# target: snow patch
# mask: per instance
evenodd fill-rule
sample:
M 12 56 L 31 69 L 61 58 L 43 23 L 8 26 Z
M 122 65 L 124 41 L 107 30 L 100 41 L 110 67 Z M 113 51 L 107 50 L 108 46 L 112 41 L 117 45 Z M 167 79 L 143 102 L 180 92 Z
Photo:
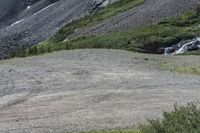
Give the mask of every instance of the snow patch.
M 56 3 L 52 3 L 54 4 L 51 4 L 48 6 L 33 14 L 34 15 L 36 15 L 40 13 L 50 7 L 54 5 Z
M 35 13 L 32 15 L 36 15 L 50 7 L 54 5 L 54 3 L 46 7 Z M 22 22 L 23 20 L 24 22 L 24 19 L 20 19 L 22 20 L 19 20 L 10 25 L 10 27 L 11 27 Z M 30 9 L 31 7 L 32 6 L 27 6 L 27 9 Z
M 27 8 L 27 10 L 31 8 L 31 6 L 27 6 L 26 10 Z
M 10 25 L 10 27 L 11 27 L 22 22 L 23 20 L 24 22 L 24 19 L 20 19 L 22 20 L 17 21 Z

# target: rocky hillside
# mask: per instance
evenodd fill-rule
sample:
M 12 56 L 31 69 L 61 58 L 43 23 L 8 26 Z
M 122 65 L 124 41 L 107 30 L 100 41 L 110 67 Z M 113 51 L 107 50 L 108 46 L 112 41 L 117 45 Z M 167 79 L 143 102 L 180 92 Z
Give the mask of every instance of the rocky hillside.
M 47 39 L 60 29 L 63 25 L 71 22 L 87 15 L 95 12 L 97 8 L 103 7 L 111 3 L 117 1 L 115 0 L 51 0 L 2 0 L 0 6 L 0 58 L 2 59 L 7 57 L 11 52 L 31 46 Z M 132 27 L 136 27 L 154 23 L 159 21 L 167 17 L 176 16 L 182 13 L 182 12 L 191 10 L 192 8 L 200 2 L 199 0 L 137 0 L 132 1 L 145 2 L 127 11 L 121 12 L 113 16 L 108 19 L 104 20 L 99 23 L 91 25 L 88 27 L 77 29 L 74 34 L 75 36 L 79 35 L 107 33 L 124 30 L 128 29 Z M 121 0 L 122 2 L 126 0 Z
M 160 21 L 168 17 L 175 17 L 179 15 L 184 12 L 189 11 L 195 7 L 195 5 L 199 4 L 200 0 L 145 0 L 144 4 L 142 4 L 142 5 L 125 12 L 118 15 L 108 20 L 101 23 L 99 23 L 93 26 L 82 29 L 76 32 L 75 35 L 95 34 L 104 33 L 108 33 L 118 31 L 126 30 L 131 28 L 134 27 L 142 26 L 155 23 Z
M 35 13 L 45 7 L 59 0 L 2 0 L 0 6 L 0 28 L 2 28 L 8 26 L 17 21 L 24 18 L 34 14 Z
M 0 57 L 3 58 L 7 56 L 11 51 L 15 50 L 20 47 L 23 47 L 23 45 L 29 45 L 36 44 L 46 39 L 52 35 L 64 24 L 71 22 L 73 20 L 78 19 L 90 13 L 94 10 L 100 6 L 106 6 L 110 2 L 114 1 L 100 0 L 43 0 L 2 0 L 0 4 L 0 42 L 1 40 L 0 47 Z

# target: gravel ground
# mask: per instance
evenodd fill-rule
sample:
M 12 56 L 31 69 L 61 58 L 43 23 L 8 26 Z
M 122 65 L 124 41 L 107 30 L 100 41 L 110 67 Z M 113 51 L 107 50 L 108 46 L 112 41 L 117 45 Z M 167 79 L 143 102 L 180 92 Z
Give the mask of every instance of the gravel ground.
M 170 72 L 161 68 L 163 62 L 168 63 L 175 64 L 180 62 L 186 65 L 195 65 L 200 66 L 199 56 L 185 56 L 187 57 L 148 55 L 117 50 L 107 50 L 103 49 L 95 50 L 82 50 L 62 51 L 39 56 L 0 61 L 0 132 L 5 133 L 40 133 L 67 131 L 75 131 L 122 127 L 133 126 L 140 122 L 145 122 L 146 118 L 156 118 L 161 116 L 163 110 L 170 110 L 175 102 L 182 104 L 198 99 L 200 95 L 200 76 L 179 74 Z
M 128 11 L 115 16 L 112 18 L 103 22 L 87 28 L 78 30 L 74 35 L 79 36 L 91 34 L 107 33 L 126 30 L 134 27 L 138 27 L 155 23 L 169 17 L 177 16 L 186 11 L 191 11 L 191 9 L 194 9 L 195 5 L 200 4 L 200 0 L 145 0 L 145 3 L 139 6 Z

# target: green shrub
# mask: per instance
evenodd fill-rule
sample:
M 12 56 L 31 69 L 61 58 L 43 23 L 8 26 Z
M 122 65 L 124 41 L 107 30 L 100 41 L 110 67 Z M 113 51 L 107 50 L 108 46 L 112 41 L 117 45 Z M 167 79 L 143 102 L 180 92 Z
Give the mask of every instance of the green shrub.
M 200 113 L 199 102 L 195 102 L 187 104 L 187 106 L 178 106 L 176 103 L 174 106 L 174 110 L 169 112 L 164 112 L 163 115 L 163 119 L 159 120 L 148 120 L 148 123 L 146 124 L 140 124 L 137 128 L 133 128 L 115 129 L 110 129 L 97 131 L 83 132 L 79 132 L 82 133 L 200 133 Z
M 163 115 L 163 119 L 161 120 L 148 120 L 150 124 L 151 125 L 144 125 L 140 127 L 139 127 L 142 132 L 143 133 L 151 133 L 149 132 L 156 133 L 199 133 L 200 131 L 200 110 L 198 106 L 198 103 L 190 103 L 186 106 L 179 106 L 175 105 L 174 108 L 174 110 L 169 112 L 164 112 Z
M 200 5 L 197 5 L 195 11 L 196 9 L 196 11 L 199 15 L 200 11 Z

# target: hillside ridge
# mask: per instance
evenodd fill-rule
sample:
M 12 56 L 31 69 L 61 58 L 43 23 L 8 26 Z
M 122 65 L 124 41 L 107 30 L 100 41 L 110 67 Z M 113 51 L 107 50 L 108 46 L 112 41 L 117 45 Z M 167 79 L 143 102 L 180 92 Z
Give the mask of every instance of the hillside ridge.
M 24 49 L 31 46 L 39 43 L 48 39 L 56 33 L 63 26 L 73 21 L 73 20 L 77 20 L 89 14 L 94 11 L 99 7 L 104 7 L 110 2 L 115 2 L 116 0 L 58 0 L 35 0 L 32 5 L 22 4 L 21 8 L 23 9 L 20 15 L 17 11 L 19 19 L 14 22 L 13 21 L 6 27 L 0 28 L 0 59 L 5 59 L 12 53 L 21 49 Z M 145 0 L 144 3 L 127 11 L 121 12 L 99 23 L 95 24 L 75 30 L 74 36 L 79 36 L 95 34 L 101 34 L 119 31 L 123 31 L 131 28 L 138 27 L 155 23 L 168 17 L 171 17 L 179 15 L 184 12 L 192 10 L 196 5 L 200 3 L 200 0 L 158 0 Z M 26 10 L 32 10 L 30 12 Z M 21 17 L 25 15 L 25 18 Z M 24 0 L 21 1 L 24 3 Z M 120 1 L 123 2 L 123 0 Z

